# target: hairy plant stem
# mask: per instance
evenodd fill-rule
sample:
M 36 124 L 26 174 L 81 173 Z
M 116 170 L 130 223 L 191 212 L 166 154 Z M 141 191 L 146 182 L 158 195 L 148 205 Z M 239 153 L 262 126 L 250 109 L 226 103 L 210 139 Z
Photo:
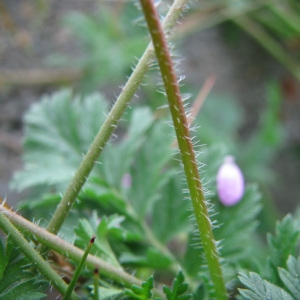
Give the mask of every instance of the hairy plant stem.
M 10 221 L 3 212 L 0 212 L 0 225 L 3 230 L 8 234 L 9 234 L 12 239 L 16 245 L 20 248 L 23 254 L 32 262 L 33 266 L 37 268 L 62 295 L 66 294 L 68 286 L 64 281 L 51 267 L 41 256 L 29 243 L 23 236 L 20 232 Z M 73 291 L 70 295 L 73 299 L 77 298 L 76 294 Z M 4 207 L 0 206 L 2 208 Z
M 86 181 L 98 158 L 114 130 L 117 124 L 142 81 L 143 77 L 147 70 L 150 62 L 154 55 L 153 46 L 150 43 L 127 82 L 123 88 L 116 102 L 95 138 L 91 146 L 72 179 L 70 184 L 57 207 L 47 227 L 48 232 L 56 233 L 59 231 L 75 201 L 79 193 Z M 165 30 L 168 30 L 173 27 L 183 10 L 188 0 L 175 0 L 165 18 L 163 25 Z M 43 249 L 39 248 L 40 252 Z
M 167 42 L 156 9 L 152 0 L 140 0 L 140 1 L 151 36 L 165 88 L 173 121 L 186 177 L 196 219 L 211 278 L 214 285 L 215 295 L 217 299 L 228 299 L 227 296 L 215 240 L 214 238 L 202 187 L 194 150 L 191 139 L 189 128 L 182 101 L 170 53 L 167 46 Z
M 56 235 L 49 233 L 46 229 L 42 228 L 27 220 L 11 210 L 6 208 L 2 205 L 0 205 L 0 216 L 6 217 L 7 221 L 13 223 L 16 227 L 21 229 L 24 233 L 24 231 L 33 238 L 37 239 L 40 243 L 66 257 L 74 262 L 79 263 L 84 255 L 84 251 L 73 245 L 63 240 Z M 101 274 L 118 282 L 124 285 L 129 287 L 133 284 L 137 285 L 141 285 L 143 281 L 127 273 L 122 269 L 114 267 L 109 264 L 100 258 L 89 254 L 87 257 L 85 265 L 86 264 L 90 269 L 94 270 L 95 266 L 97 266 Z M 154 289 L 154 293 L 158 296 L 162 297 L 162 293 L 159 289 Z M 10 230 L 6 230 L 1 221 L 0 225 L 6 232 L 10 232 Z M 31 246 L 31 252 L 34 250 Z

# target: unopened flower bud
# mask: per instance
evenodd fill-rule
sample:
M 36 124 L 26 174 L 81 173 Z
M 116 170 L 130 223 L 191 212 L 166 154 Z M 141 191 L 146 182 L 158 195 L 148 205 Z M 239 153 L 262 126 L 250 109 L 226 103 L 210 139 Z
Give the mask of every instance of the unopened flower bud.
M 240 169 L 236 164 L 232 156 L 227 156 L 218 171 L 217 178 L 217 190 L 219 198 L 222 204 L 226 206 L 230 206 L 234 205 L 240 201 L 243 196 L 244 192 L 244 180 L 243 175 Z

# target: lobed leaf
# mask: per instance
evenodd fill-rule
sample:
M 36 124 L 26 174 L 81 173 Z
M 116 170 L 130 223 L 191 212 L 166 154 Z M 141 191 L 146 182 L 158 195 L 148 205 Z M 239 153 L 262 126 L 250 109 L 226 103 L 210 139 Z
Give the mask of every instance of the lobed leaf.
M 243 299 L 252 300 L 259 300 L 263 299 L 276 300 L 294 300 L 294 298 L 284 290 L 277 286 L 267 281 L 262 279 L 257 273 L 250 272 L 248 277 L 246 274 L 240 274 L 239 279 L 248 289 L 239 289 L 240 294 L 243 296 Z
M 90 238 L 94 235 L 97 237 L 95 241 L 94 245 L 91 250 L 91 253 L 98 255 L 109 263 L 116 267 L 121 267 L 114 253 L 111 248 L 110 244 L 107 238 L 107 235 L 109 231 L 108 224 L 111 220 L 116 217 L 112 216 L 109 221 L 105 216 L 103 219 L 99 219 L 95 213 L 90 220 L 84 219 L 80 219 L 77 226 L 74 230 L 76 234 L 75 244 L 83 249 L 85 249 Z
M 245 266 L 251 264 L 251 261 L 255 261 L 257 257 L 253 251 L 255 246 L 257 247 L 254 234 L 258 224 L 257 217 L 261 209 L 260 199 L 261 197 L 257 187 L 258 186 L 252 185 L 247 187 L 246 188 L 245 193 L 242 200 L 237 205 L 230 207 L 224 207 L 219 202 L 215 204 L 215 210 L 218 214 L 212 219 L 217 221 L 220 225 L 214 229 L 215 237 L 217 240 L 221 240 L 220 251 L 222 256 L 226 262 L 227 267 L 232 266 L 236 268 L 242 264 Z
M 147 137 L 147 141 L 140 150 L 135 157 L 134 163 L 130 173 L 132 177 L 132 185 L 127 195 L 128 198 L 135 210 L 141 218 L 152 211 L 154 203 L 159 200 L 163 200 L 160 194 L 161 190 L 174 174 L 174 170 L 165 167 L 170 162 L 172 155 L 171 142 L 172 144 L 171 129 L 163 123 L 166 121 L 159 121 L 152 126 Z
M 24 151 L 23 159 L 25 165 L 23 170 L 16 173 L 12 182 L 12 187 L 20 191 L 26 188 L 40 185 L 56 187 L 59 190 L 63 190 L 66 185 L 72 177 L 82 159 L 82 155 L 86 153 L 90 144 L 104 121 L 107 110 L 107 104 L 101 95 L 96 94 L 80 99 L 77 97 L 73 97 L 71 90 L 63 90 L 50 96 L 44 96 L 40 102 L 34 104 L 26 114 L 24 118 L 25 126 Z
M 282 268 L 278 268 L 278 270 L 280 278 L 289 292 L 293 295 L 295 299 L 300 299 L 300 258 L 296 258 L 292 256 L 289 256 L 287 263 L 287 270 Z
M 44 298 L 47 295 L 42 292 L 48 287 L 48 283 L 40 278 L 37 274 L 34 273 L 30 264 L 26 257 L 24 257 L 18 248 L 14 245 L 12 241 L 8 237 L 6 244 L 6 248 L 3 244 L 2 240 L 0 239 L 0 300 L 14 299 L 15 300 L 32 299 L 36 300 Z
M 127 289 L 126 291 L 126 295 L 130 297 L 130 299 L 134 299 L 143 300 L 151 299 L 152 295 L 152 291 L 154 284 L 153 276 L 151 276 L 144 282 L 143 282 L 141 286 L 133 285 L 132 284 L 131 290 Z
M 168 242 L 177 234 L 189 231 L 190 227 L 189 215 L 191 214 L 190 209 L 190 202 L 186 200 L 183 200 L 182 187 L 182 180 L 181 176 L 174 175 L 165 186 L 161 189 L 160 200 L 154 204 L 152 222 L 152 227 L 154 232 L 156 236 L 161 242 L 166 244 Z
M 179 272 L 173 281 L 172 288 L 170 289 L 169 287 L 165 286 L 163 288 L 164 294 L 165 292 L 166 298 L 168 300 L 186 300 L 191 298 L 191 295 L 189 294 L 185 294 L 188 288 L 188 284 L 186 282 L 185 284 L 185 279 L 183 274 L 182 271 L 179 271 Z
M 119 259 L 122 264 L 129 264 L 130 266 L 143 267 L 147 267 L 159 270 L 166 269 L 172 264 L 172 260 L 153 247 L 149 247 L 143 254 L 135 253 L 125 252 L 124 250 Z
M 286 215 L 282 221 L 276 223 L 275 234 L 268 234 L 267 238 L 270 250 L 270 256 L 269 261 L 271 268 L 273 278 L 274 282 L 279 282 L 278 273 L 278 267 L 286 268 L 286 263 L 290 255 L 296 256 L 296 250 L 299 243 L 299 237 L 300 231 L 296 223 L 296 222 L 290 214 Z

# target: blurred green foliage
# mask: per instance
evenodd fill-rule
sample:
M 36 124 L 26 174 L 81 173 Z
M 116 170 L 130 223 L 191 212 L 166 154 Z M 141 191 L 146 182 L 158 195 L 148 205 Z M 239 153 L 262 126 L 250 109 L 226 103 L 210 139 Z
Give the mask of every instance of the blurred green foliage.
M 84 75 L 78 88 L 82 92 L 94 91 L 96 88 L 107 86 L 112 87 L 124 80 L 131 72 L 135 60 L 141 56 L 147 44 L 146 33 L 146 27 L 138 25 L 140 16 L 140 12 L 132 2 L 126 3 L 114 3 L 110 7 L 103 5 L 99 7 L 99 11 L 89 14 L 78 12 L 69 13 L 64 19 L 63 25 L 72 32 L 75 42 L 80 48 L 82 53 L 75 59 L 69 56 L 58 53 L 51 54 L 46 61 L 51 64 L 69 66 L 82 70 Z

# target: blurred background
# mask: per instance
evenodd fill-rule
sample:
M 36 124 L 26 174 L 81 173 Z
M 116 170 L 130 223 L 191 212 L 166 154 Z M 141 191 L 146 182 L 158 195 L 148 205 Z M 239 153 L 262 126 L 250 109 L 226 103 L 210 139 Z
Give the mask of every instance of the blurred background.
M 259 183 L 263 192 L 266 207 L 278 209 L 280 215 L 297 208 L 300 191 L 300 16 L 300 3 L 296 0 L 267 1 L 226 0 L 204 1 L 191 2 L 189 9 L 175 28 L 172 40 L 181 75 L 185 76 L 183 91 L 191 93 L 190 103 L 194 101 L 202 87 L 210 83 L 212 88 L 197 118 L 197 133 L 201 144 L 223 143 L 236 158 L 249 182 L 254 181 Z M 97 91 L 105 95 L 110 102 L 115 100 L 135 64 L 150 40 L 136 1 L 108 0 L 104 1 L 88 0 L 37 0 L 31 1 L 5 0 L 0 2 L 0 196 L 5 197 L 11 206 L 26 196 L 26 192 L 19 194 L 8 188 L 14 172 L 22 167 L 22 117 L 31 104 L 39 100 L 43 96 L 65 87 L 70 87 L 78 94 L 82 95 Z M 145 79 L 145 84 L 138 93 L 138 97 L 133 100 L 136 104 L 147 104 L 154 110 L 165 103 L 162 95 L 157 92 L 159 77 L 157 69 L 153 68 Z M 161 14 L 165 14 L 171 1 L 163 0 L 159 7 Z

